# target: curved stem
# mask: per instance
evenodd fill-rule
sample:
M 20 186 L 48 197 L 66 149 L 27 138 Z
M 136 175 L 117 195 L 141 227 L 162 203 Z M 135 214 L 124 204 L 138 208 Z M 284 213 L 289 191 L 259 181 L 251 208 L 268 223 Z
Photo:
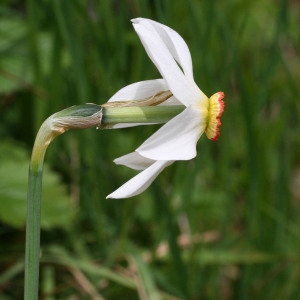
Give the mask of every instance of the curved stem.
M 102 112 L 100 106 L 89 104 L 85 104 L 69 108 L 55 114 L 50 117 L 44 122 L 40 128 L 35 141 L 32 153 L 29 170 L 28 193 L 27 213 L 26 236 L 25 261 L 25 277 L 24 300 L 38 300 L 39 274 L 40 240 L 41 206 L 41 197 L 42 181 L 44 157 L 47 149 L 52 140 L 57 136 L 72 128 L 85 128 L 96 127 L 100 124 Z
M 99 128 L 108 128 L 113 124 L 120 122 L 131 123 L 129 122 L 140 123 L 162 123 L 166 122 L 185 109 L 185 106 L 177 106 L 131 107 L 118 107 L 120 103 L 113 106 L 103 107 L 93 104 L 87 104 L 71 107 L 54 114 L 45 121 L 40 128 L 35 141 L 32 153 L 29 171 L 27 215 L 26 236 L 25 263 L 25 281 L 24 300 L 38 300 L 39 272 L 40 240 L 41 206 L 41 196 L 43 165 L 46 151 L 49 145 L 54 138 L 59 135 L 70 129 L 89 128 L 94 127 Z M 170 97 L 168 93 L 165 97 Z M 121 106 L 125 105 L 122 101 Z M 134 102 L 135 106 L 138 103 Z

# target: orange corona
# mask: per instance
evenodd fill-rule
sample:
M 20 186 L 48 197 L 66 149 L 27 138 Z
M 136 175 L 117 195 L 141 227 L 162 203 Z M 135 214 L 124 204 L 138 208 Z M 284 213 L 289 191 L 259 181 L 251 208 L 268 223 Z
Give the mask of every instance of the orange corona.
M 221 124 L 221 123 L 220 119 L 224 110 L 224 104 L 223 97 L 224 99 L 224 94 L 223 92 L 219 92 L 217 93 L 216 93 L 208 99 L 208 115 L 207 126 L 205 132 L 208 138 L 214 141 L 216 141 L 218 138 L 220 134 L 219 128 Z

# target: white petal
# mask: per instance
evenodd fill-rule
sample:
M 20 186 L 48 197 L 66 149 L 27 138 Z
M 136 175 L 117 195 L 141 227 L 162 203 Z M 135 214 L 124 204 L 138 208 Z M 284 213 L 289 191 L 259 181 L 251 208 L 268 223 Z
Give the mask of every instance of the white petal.
M 188 107 L 181 113 L 168 122 L 143 143 L 136 151 L 143 156 L 155 160 L 189 160 L 196 156 L 196 144 L 202 134 L 206 128 L 206 118 L 199 109 L 192 107 Z
M 186 43 L 180 35 L 174 30 L 167 26 L 152 20 L 148 19 L 141 18 L 137 18 L 132 20 L 133 23 L 139 23 L 146 22 L 152 25 L 157 32 L 165 43 L 171 54 L 179 64 L 182 68 L 185 74 L 190 80 L 194 81 L 193 76 L 192 61 L 189 49 Z
M 135 100 L 141 100 L 154 95 L 158 93 L 158 92 L 165 91 L 169 90 L 168 86 L 165 80 L 163 79 L 154 79 L 156 80 L 151 80 L 143 81 L 131 84 L 125 87 L 120 90 L 110 98 L 108 102 L 118 101 Z
M 179 67 L 163 39 L 159 32 L 155 29 L 151 23 L 144 19 L 135 19 L 133 25 L 141 40 L 148 55 L 159 71 L 164 79 L 167 81 L 169 88 L 175 97 L 186 106 L 193 104 L 202 99 L 203 95 L 199 88 L 195 85 L 193 81 L 185 76 Z
M 171 96 L 171 97 L 167 99 L 167 100 L 157 106 L 166 106 L 177 105 L 181 105 L 183 104 L 179 101 L 173 96 Z
M 126 198 L 134 196 L 139 194 L 146 190 L 162 170 L 169 165 L 173 163 L 173 161 L 156 161 L 156 162 L 124 184 L 114 192 L 107 196 L 107 198 L 113 198 L 117 199 L 122 198 Z
M 120 90 L 110 98 L 108 102 L 120 101 L 133 100 L 142 100 L 146 98 L 154 95 L 162 91 L 166 91 L 170 89 L 164 79 L 155 79 L 151 80 L 143 81 L 131 84 L 125 87 Z M 146 123 L 119 123 L 114 125 L 109 129 L 114 129 L 125 128 L 143 125 L 150 125 L 149 123 L 145 124 Z M 172 96 L 164 102 L 159 105 L 166 105 L 164 106 L 173 105 L 182 105 L 176 98 Z M 157 123 L 152 123 L 155 124 Z
M 136 152 L 133 152 L 118 158 L 114 160 L 115 163 L 119 165 L 123 165 L 136 170 L 143 170 L 147 168 L 152 165 L 155 161 L 142 156 Z

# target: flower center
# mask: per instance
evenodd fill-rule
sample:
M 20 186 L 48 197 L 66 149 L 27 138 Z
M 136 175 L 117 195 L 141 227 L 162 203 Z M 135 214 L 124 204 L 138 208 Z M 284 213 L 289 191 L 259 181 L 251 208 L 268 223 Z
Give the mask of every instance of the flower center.
M 208 138 L 214 141 L 217 140 L 220 134 L 219 129 L 221 123 L 220 119 L 224 110 L 224 104 L 223 97 L 224 99 L 224 94 L 223 92 L 219 92 L 217 93 L 216 93 L 208 99 L 208 107 L 207 126 L 205 132 Z

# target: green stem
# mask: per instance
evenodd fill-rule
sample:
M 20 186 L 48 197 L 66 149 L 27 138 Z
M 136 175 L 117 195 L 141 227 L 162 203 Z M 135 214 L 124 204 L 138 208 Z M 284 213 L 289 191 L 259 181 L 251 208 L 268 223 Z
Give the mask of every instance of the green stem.
M 37 135 L 33 148 L 29 170 L 28 195 L 27 214 L 26 237 L 25 262 L 25 277 L 24 300 L 38 300 L 39 280 L 40 235 L 41 211 L 41 199 L 42 179 L 44 158 L 47 149 L 52 140 L 57 136 L 72 128 L 85 128 L 96 127 L 100 124 L 101 118 L 101 107 L 96 105 L 88 104 L 68 108 L 49 117 L 41 126 Z
M 28 203 L 26 237 L 25 270 L 25 281 L 24 300 L 38 300 L 39 273 L 40 235 L 41 211 L 41 196 L 43 165 L 46 151 L 49 145 L 54 138 L 59 135 L 70 129 L 88 128 L 95 127 L 108 128 L 112 125 L 118 123 L 165 123 L 183 110 L 185 106 L 173 106 L 117 107 L 103 107 L 93 104 L 83 104 L 85 105 L 74 106 L 61 111 L 51 116 L 42 124 L 37 135 L 33 149 L 29 171 L 28 196 Z
M 29 169 L 29 176 L 28 199 L 27 217 L 26 236 L 26 244 L 25 267 L 25 285 L 24 300 L 31 300 L 38 299 L 39 264 L 40 238 L 40 232 L 41 196 L 42 177 L 43 167 L 43 163 L 42 161 L 38 169 L 33 169 L 31 165 Z

